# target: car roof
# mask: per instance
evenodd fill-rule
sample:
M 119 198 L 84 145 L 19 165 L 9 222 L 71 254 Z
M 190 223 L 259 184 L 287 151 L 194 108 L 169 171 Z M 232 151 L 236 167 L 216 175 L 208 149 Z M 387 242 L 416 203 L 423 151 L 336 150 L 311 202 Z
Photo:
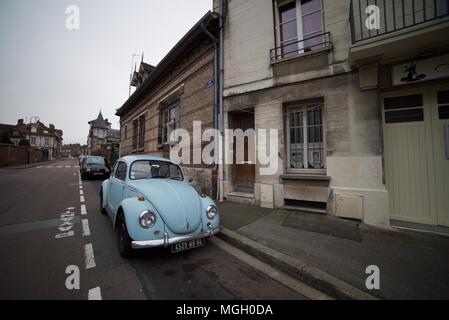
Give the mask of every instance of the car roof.
M 148 155 L 131 155 L 129 156 L 125 156 L 121 158 L 120 158 L 116 161 L 123 161 L 129 164 L 135 161 L 141 160 L 154 161 L 163 161 L 172 163 L 178 165 L 177 163 L 171 160 L 166 158 Z

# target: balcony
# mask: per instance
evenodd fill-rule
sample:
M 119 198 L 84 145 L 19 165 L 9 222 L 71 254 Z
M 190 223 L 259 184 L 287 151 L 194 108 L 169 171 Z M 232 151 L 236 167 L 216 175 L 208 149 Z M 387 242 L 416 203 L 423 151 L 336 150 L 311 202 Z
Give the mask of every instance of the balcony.
M 270 55 L 272 63 L 277 61 L 293 59 L 301 56 L 305 56 L 325 50 L 329 50 L 331 47 L 330 32 L 326 32 L 320 34 L 304 38 L 298 41 L 288 43 L 270 50 Z
M 310 37 L 306 37 L 301 40 L 288 43 L 270 50 L 271 63 L 273 70 L 273 74 L 275 78 L 319 70 L 329 66 L 328 52 L 332 49 L 332 45 L 329 32 L 325 32 Z
M 399 58 L 409 54 L 412 58 L 427 51 L 449 46 L 448 40 L 449 28 L 449 0 L 351 0 L 350 5 L 349 19 L 352 45 L 350 49 L 349 63 L 353 65 L 367 64 L 374 62 L 393 62 Z

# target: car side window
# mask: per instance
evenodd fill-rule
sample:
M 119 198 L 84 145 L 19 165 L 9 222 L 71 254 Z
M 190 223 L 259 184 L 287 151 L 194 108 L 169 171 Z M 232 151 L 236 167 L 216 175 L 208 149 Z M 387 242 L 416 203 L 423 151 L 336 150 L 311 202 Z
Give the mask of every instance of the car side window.
M 115 175 L 116 179 L 123 181 L 125 181 L 126 177 L 126 173 L 127 169 L 126 163 L 123 162 L 119 162 L 116 170 Z

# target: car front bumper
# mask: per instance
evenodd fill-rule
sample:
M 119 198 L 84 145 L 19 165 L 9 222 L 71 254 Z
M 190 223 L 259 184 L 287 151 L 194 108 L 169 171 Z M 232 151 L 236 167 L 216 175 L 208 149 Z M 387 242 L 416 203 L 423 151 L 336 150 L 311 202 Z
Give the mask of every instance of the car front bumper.
M 168 234 L 164 232 L 164 239 L 151 240 L 145 241 L 132 241 L 131 246 L 134 249 L 140 249 L 160 247 L 168 247 L 171 245 L 181 242 L 187 241 L 204 238 L 212 237 L 217 234 L 221 231 L 221 227 L 215 228 L 209 227 L 209 230 L 204 232 L 169 238 Z

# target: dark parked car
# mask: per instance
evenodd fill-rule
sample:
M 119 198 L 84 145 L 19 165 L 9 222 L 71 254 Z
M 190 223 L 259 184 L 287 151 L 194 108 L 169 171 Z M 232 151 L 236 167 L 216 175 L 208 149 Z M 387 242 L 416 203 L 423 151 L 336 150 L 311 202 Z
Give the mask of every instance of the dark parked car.
M 81 177 L 83 180 L 87 178 L 100 178 L 105 179 L 109 178 L 111 169 L 104 157 L 94 156 L 86 156 L 82 163 L 81 168 L 80 166 L 81 172 Z
M 87 156 L 80 155 L 78 161 L 79 159 L 79 165 L 81 171 L 81 168 L 86 157 Z

